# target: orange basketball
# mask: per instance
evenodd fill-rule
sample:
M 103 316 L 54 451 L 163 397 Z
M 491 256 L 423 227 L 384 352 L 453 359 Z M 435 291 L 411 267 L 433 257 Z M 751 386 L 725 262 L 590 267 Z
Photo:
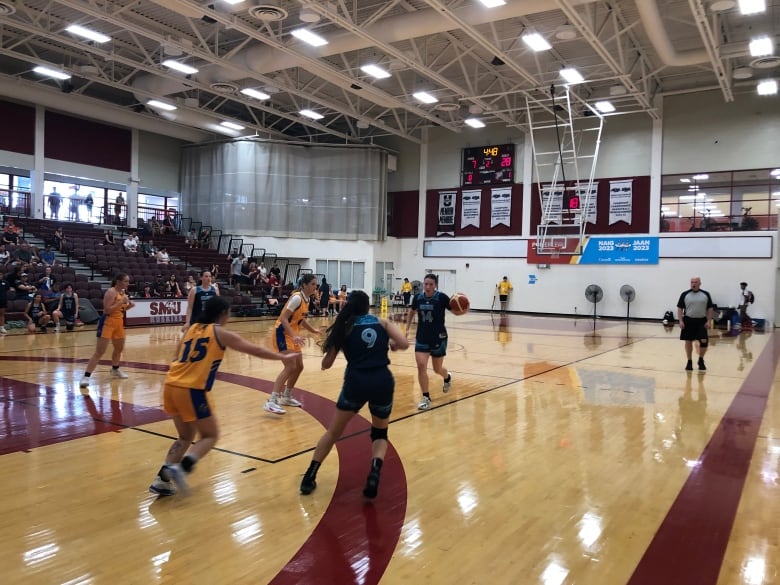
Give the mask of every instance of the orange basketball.
M 450 299 L 449 307 L 452 313 L 456 315 L 462 315 L 469 311 L 470 304 L 469 300 L 465 295 L 461 293 L 455 293 Z

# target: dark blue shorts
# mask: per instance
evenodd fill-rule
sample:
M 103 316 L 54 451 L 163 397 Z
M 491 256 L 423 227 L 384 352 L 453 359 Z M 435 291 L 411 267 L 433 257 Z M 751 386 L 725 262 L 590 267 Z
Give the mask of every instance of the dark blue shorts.
M 415 344 L 415 352 L 425 353 L 429 353 L 434 358 L 442 357 L 446 356 L 447 343 L 447 339 L 443 339 L 438 343 L 434 345 L 429 344 L 425 344 L 417 342 Z
M 394 389 L 394 379 L 390 371 L 386 366 L 369 369 L 348 369 L 345 374 L 343 386 L 337 401 L 338 410 L 357 412 L 368 402 L 370 414 L 379 418 L 388 419 L 392 410 Z

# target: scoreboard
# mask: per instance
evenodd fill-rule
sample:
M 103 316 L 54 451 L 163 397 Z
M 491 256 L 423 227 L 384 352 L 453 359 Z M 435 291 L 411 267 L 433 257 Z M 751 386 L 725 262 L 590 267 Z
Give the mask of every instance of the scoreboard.
M 504 144 L 463 149 L 462 166 L 462 176 L 461 187 L 472 186 L 491 185 L 512 184 L 514 175 L 515 144 Z

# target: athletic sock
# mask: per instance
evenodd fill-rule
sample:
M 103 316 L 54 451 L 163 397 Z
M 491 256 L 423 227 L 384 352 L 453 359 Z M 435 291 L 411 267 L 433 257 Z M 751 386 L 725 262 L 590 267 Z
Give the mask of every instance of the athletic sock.
M 305 474 L 308 478 L 309 477 L 313 479 L 316 478 L 317 473 L 322 463 L 312 460 Z
M 428 392 L 423 392 L 423 397 L 426 397 L 430 399 L 430 393 Z
M 91 372 L 86 372 L 85 370 L 84 377 L 89 378 L 91 376 Z
M 171 479 L 170 475 L 167 469 L 165 463 L 160 469 L 158 472 L 158 475 L 162 481 L 170 481 Z
M 197 458 L 191 455 L 185 455 L 181 462 L 181 467 L 185 472 L 190 473 L 197 462 Z
M 447 378 L 444 379 L 444 382 L 449 383 L 451 382 L 451 374 L 448 372 Z

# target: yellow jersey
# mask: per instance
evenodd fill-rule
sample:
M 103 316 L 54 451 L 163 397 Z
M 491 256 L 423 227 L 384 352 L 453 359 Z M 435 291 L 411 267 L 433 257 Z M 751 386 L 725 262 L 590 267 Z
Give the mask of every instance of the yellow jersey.
M 118 303 L 120 301 L 123 303 L 120 307 L 120 309 L 112 312 L 105 315 L 106 317 L 105 321 L 122 324 L 124 323 L 124 320 L 126 309 L 127 296 L 125 292 L 117 291 L 115 299 Z
M 295 291 L 290 297 L 285 305 L 285 309 L 291 308 L 289 309 L 293 311 L 289 321 L 292 329 L 295 334 L 300 332 L 301 325 L 309 311 L 309 303 L 304 294 L 300 291 Z M 278 329 L 282 325 L 280 316 L 275 323 L 274 330 Z M 292 309 L 291 306 L 297 303 L 293 301 L 296 297 L 300 297 L 300 303 L 296 308 Z
M 412 286 L 411 282 L 406 282 L 402 283 L 401 288 L 401 293 L 411 293 L 413 289 Z
M 225 348 L 216 337 L 215 324 L 202 324 L 196 323 L 189 328 L 179 345 L 175 360 L 170 364 L 165 383 L 174 386 L 209 391 L 213 385 L 217 371 L 220 365 L 225 352 Z
M 502 279 L 502 281 L 498 283 L 499 294 L 502 295 L 508 295 L 510 291 L 511 291 L 513 287 L 509 281 L 503 281 Z

